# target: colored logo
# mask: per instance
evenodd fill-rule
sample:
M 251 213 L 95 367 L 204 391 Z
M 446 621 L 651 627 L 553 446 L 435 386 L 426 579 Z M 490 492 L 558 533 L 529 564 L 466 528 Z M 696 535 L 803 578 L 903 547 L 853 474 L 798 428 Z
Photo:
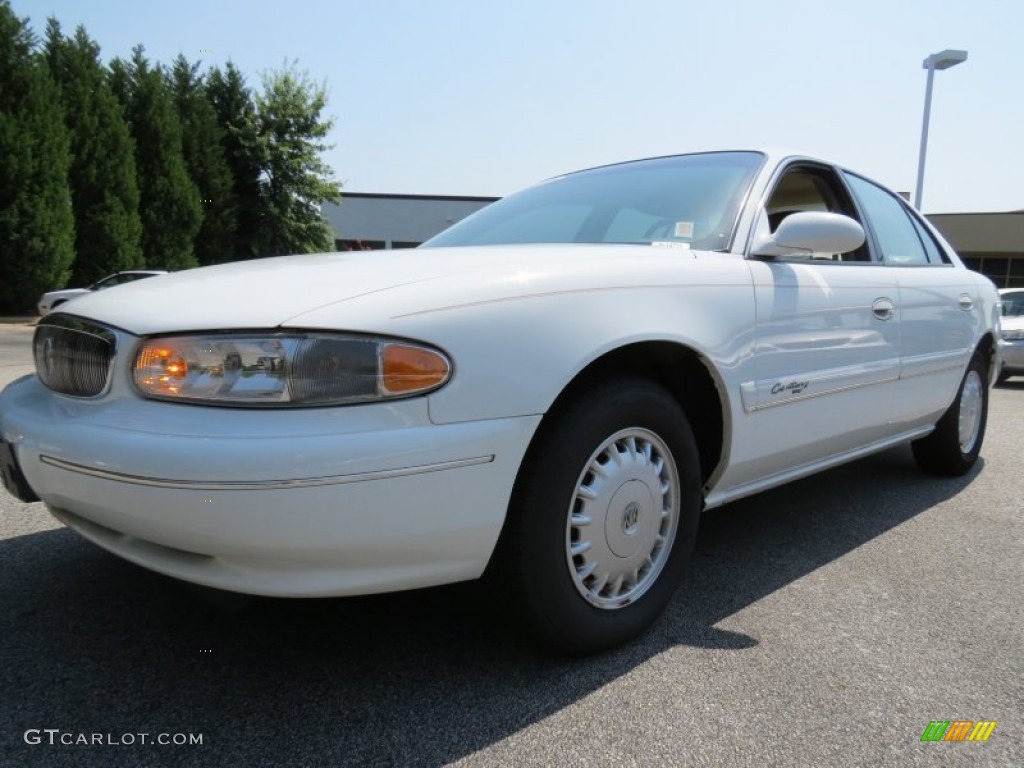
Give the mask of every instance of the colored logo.
M 996 726 L 996 721 L 931 721 L 925 729 L 921 736 L 921 741 L 987 741 Z

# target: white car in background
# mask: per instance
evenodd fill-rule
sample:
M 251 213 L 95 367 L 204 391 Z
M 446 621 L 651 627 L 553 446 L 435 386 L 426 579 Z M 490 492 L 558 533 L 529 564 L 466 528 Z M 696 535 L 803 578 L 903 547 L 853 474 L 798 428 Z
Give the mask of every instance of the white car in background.
M 1002 383 L 1014 376 L 1024 376 L 1024 288 L 1004 289 L 999 290 L 1002 307 L 1001 328 L 999 345 L 1002 364 L 998 374 L 997 383 Z
M 124 270 L 105 277 L 86 288 L 80 288 L 64 289 L 45 293 L 37 304 L 38 314 L 44 316 L 66 302 L 89 294 L 93 292 L 167 273 L 165 270 Z
M 934 228 L 896 194 L 855 173 L 818 159 L 786 152 L 733 151 L 654 158 L 563 175 L 494 203 L 412 251 L 302 255 L 195 269 L 85 297 L 40 321 L 33 340 L 37 374 L 13 382 L 0 396 L 0 462 L 7 487 L 23 500 L 42 499 L 57 518 L 91 541 L 132 562 L 187 581 L 245 593 L 303 597 L 402 590 L 486 576 L 519 625 L 547 644 L 580 654 L 632 639 L 660 615 L 681 582 L 703 510 L 908 441 L 925 470 L 955 476 L 970 471 L 983 444 L 990 384 L 997 369 L 998 295 L 989 280 L 967 269 Z

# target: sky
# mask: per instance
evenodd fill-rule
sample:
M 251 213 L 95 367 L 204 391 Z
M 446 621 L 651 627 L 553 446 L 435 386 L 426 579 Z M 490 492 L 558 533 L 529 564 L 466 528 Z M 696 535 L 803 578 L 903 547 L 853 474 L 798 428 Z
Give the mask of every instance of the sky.
M 968 61 L 935 75 L 922 209 L 927 213 L 1024 210 L 1024 1 L 1012 0 L 568 0 L 11 0 L 12 8 L 42 36 L 47 16 L 55 16 L 68 34 L 81 23 L 100 46 L 103 58 L 128 57 L 139 42 L 151 60 L 168 63 L 180 53 L 207 66 L 232 60 L 256 88 L 262 75 L 292 61 L 328 88 L 333 148 L 325 156 L 345 192 L 501 196 L 559 173 L 625 160 L 700 150 L 782 146 L 819 156 L 865 174 L 900 192 L 915 189 L 926 77 L 921 61 L 930 54 L 947 48 L 968 50 Z

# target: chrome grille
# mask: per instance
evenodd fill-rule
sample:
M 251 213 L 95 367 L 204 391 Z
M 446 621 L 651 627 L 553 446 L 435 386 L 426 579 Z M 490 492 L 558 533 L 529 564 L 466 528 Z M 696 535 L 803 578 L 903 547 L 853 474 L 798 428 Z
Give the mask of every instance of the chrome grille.
M 62 394 L 80 397 L 93 397 L 102 393 L 107 385 L 116 349 L 116 336 L 110 329 L 89 321 L 63 314 L 47 315 L 40 321 L 35 331 L 33 346 L 36 370 L 41 381 L 49 388 Z

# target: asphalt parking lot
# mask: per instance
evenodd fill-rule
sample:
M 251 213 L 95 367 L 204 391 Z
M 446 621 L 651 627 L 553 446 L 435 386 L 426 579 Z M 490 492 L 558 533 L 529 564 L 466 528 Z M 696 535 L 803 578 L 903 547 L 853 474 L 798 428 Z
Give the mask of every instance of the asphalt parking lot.
M 0 488 L 0 765 L 459 766 L 867 766 L 1024 766 L 1024 378 L 994 391 L 981 466 L 964 479 L 936 479 L 919 473 L 907 448 L 895 449 L 720 509 L 705 516 L 687 583 L 661 622 L 643 639 L 615 652 L 580 661 L 545 657 L 511 639 L 500 624 L 501 596 L 485 595 L 473 584 L 406 594 L 342 600 L 233 599 L 176 582 L 117 560 L 55 523 L 41 504 L 20 504 Z M 31 369 L 28 325 L 0 325 L 0 386 Z M 996 720 L 989 741 L 921 743 L 922 731 L 934 720 Z M 141 744 L 142 734 L 201 734 L 201 745 Z M 99 734 L 118 745 L 60 744 L 61 735 Z M 38 733 L 39 744 L 26 744 L 26 731 Z M 52 746 L 45 728 L 59 731 Z

